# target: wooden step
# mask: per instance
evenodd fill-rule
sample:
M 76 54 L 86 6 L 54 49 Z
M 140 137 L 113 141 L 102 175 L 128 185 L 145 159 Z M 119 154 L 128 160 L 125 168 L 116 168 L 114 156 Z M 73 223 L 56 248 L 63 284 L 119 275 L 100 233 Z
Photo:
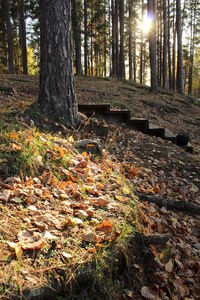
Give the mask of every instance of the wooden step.
M 129 110 L 109 110 L 111 111 L 107 111 L 103 116 L 103 119 L 108 123 L 113 123 L 119 125 L 124 123 L 126 124 L 129 119 L 131 114 Z M 100 116 L 96 115 L 96 116 L 101 118 L 102 116 Z
M 165 134 L 165 129 L 163 128 L 156 127 L 155 125 L 151 124 L 149 124 L 149 128 L 144 132 L 152 136 L 154 136 L 164 138 Z
M 189 143 L 187 144 L 189 145 L 183 146 L 180 147 L 183 148 L 186 152 L 191 153 L 193 153 L 193 149 L 194 150 L 192 145 Z
M 175 135 L 171 132 L 170 131 L 165 129 L 165 134 L 164 139 L 170 141 L 175 144 L 176 144 L 176 135 Z
M 93 114 L 104 114 L 108 112 L 109 110 L 110 112 L 110 105 L 108 104 L 79 104 L 78 106 L 78 110 L 83 113 L 84 113 L 89 116 L 91 116 Z
M 149 121 L 147 119 L 139 118 L 135 119 L 137 118 L 131 118 L 127 123 L 128 126 L 136 130 L 144 132 L 149 128 Z

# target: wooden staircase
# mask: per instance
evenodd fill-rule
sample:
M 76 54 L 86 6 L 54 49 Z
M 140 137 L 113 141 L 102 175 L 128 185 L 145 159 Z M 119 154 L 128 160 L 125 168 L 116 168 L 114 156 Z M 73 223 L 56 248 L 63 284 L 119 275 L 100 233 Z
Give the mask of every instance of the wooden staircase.
M 78 104 L 78 110 L 83 113 L 89 117 L 93 116 L 99 119 L 104 120 L 108 123 L 119 125 L 126 124 L 130 128 L 137 130 L 149 135 L 159 137 L 166 140 L 170 141 L 175 144 L 177 144 L 177 139 L 175 135 L 168 130 L 164 128 L 157 127 L 157 126 L 149 122 L 149 120 L 141 118 L 135 118 L 131 117 L 131 113 L 130 110 L 111 109 L 110 104 Z M 193 148 L 189 142 L 186 146 L 181 146 L 181 148 L 184 148 L 186 152 L 193 153 Z

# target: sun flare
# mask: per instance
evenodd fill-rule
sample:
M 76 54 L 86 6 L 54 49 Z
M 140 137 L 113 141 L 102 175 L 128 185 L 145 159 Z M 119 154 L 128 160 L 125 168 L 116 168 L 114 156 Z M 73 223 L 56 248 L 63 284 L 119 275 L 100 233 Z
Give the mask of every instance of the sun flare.
M 146 14 L 144 17 L 143 23 L 142 26 L 143 33 L 146 34 L 150 31 L 152 24 L 152 19 Z

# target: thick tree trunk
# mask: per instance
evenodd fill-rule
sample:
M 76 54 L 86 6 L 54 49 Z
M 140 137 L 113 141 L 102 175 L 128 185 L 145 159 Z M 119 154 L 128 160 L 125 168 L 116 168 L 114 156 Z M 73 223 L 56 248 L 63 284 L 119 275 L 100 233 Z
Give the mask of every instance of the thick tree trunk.
M 78 17 L 77 8 L 77 0 L 72 0 L 72 19 L 73 33 L 73 37 L 75 45 L 75 59 L 76 75 L 82 75 L 83 71 L 82 73 L 81 55 L 81 36 L 80 25 Z
M 168 0 L 168 65 L 169 81 L 169 89 L 172 89 L 172 79 L 171 64 L 171 49 L 170 34 L 170 0 Z
M 182 42 L 182 35 L 181 16 L 181 0 L 176 0 L 176 21 L 177 39 L 178 50 L 177 57 L 177 82 L 176 80 L 177 91 L 182 94 L 184 94 L 184 78 L 183 65 L 183 61 Z
M 7 36 L 8 44 L 8 72 L 10 73 L 14 73 L 13 53 L 13 49 L 12 32 L 11 26 L 10 13 L 10 0 L 4 0 L 5 7 L 6 23 Z
M 129 0 L 129 80 L 132 80 L 133 78 L 133 32 L 132 34 L 133 30 L 132 22 L 133 16 L 133 1 L 131 0 Z
M 116 75 L 118 78 L 119 74 L 119 40 L 118 23 L 118 16 L 119 16 L 118 14 L 119 2 L 117 2 L 121 0 L 115 0 L 115 38 L 116 54 Z
M 148 15 L 152 20 L 152 27 L 149 33 L 149 40 L 150 58 L 151 76 L 151 90 L 155 92 L 159 91 L 158 90 L 157 75 L 157 70 L 156 51 L 156 29 L 155 10 L 155 0 L 148 0 Z
M 163 49 L 163 88 L 166 89 L 167 89 L 167 17 L 166 4 L 166 0 L 163 0 L 163 22 L 164 32 Z
M 73 67 L 72 60 L 72 47 L 71 36 L 70 13 L 71 9 L 70 0 L 56 0 L 58 1 L 40 0 L 41 24 L 41 48 L 40 71 L 40 76 L 39 97 L 38 99 L 42 112 L 52 116 L 64 124 L 74 127 L 77 125 L 77 109 L 76 100 L 74 92 Z
M 22 60 L 23 70 L 23 74 L 26 75 L 28 74 L 27 59 L 27 52 L 26 35 L 26 27 L 24 15 L 24 0 L 20 0 L 18 1 L 19 9 L 19 30 L 20 42 L 22 53 Z
M 88 51 L 88 31 L 87 27 L 88 23 L 87 6 L 87 0 L 84 0 L 84 59 L 85 75 L 89 74 L 88 73 L 87 63 Z
M 125 77 L 125 67 L 124 50 L 124 0 L 119 0 L 119 8 L 120 26 L 120 47 L 119 64 L 119 77 L 120 79 L 124 79 Z

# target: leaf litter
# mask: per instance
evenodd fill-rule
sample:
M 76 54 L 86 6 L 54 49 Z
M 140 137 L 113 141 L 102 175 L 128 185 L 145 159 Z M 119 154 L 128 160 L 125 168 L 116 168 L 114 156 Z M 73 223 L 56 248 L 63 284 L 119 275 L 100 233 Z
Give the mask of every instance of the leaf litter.
M 5 272 L 16 274 L 19 260 L 22 266 L 21 270 L 13 280 L 16 285 L 21 286 L 22 278 L 25 286 L 26 280 L 32 283 L 33 287 L 38 285 L 37 277 L 39 273 L 44 283 L 48 284 L 42 270 L 57 267 L 70 262 L 71 266 L 75 265 L 75 261 L 81 263 L 106 248 L 107 243 L 113 243 L 120 234 L 120 226 L 127 217 L 132 201 L 132 191 L 135 190 L 148 195 L 157 195 L 166 197 L 171 200 L 190 201 L 200 206 L 200 181 L 199 176 L 200 164 L 198 154 L 190 155 L 174 145 L 158 138 L 150 137 L 126 128 L 109 125 L 109 136 L 100 138 L 106 149 L 102 161 L 94 161 L 90 154 L 73 152 L 73 145 L 76 138 L 70 134 L 67 140 L 57 136 L 52 137 L 56 146 L 46 150 L 45 155 L 49 162 L 43 161 L 44 154 L 37 153 L 34 163 L 36 170 L 44 170 L 41 174 L 36 172 L 37 176 L 25 176 L 22 181 L 16 174 L 8 180 L 0 179 L 0 208 L 1 220 L 0 224 L 1 244 L 1 268 L 6 270 L 0 273 L 1 283 L 5 283 Z M 164 247 L 151 245 L 143 258 L 137 258 L 132 268 L 138 273 L 140 277 L 137 288 L 132 281 L 121 278 L 119 296 L 132 299 L 141 296 L 146 299 L 198 299 L 200 292 L 199 286 L 200 278 L 200 238 L 199 233 L 200 223 L 199 216 L 192 217 L 180 212 L 173 212 L 154 204 L 137 202 L 137 207 L 140 211 L 130 220 L 137 223 L 137 227 L 146 235 L 157 234 L 165 234 L 169 235 L 169 241 Z M 29 231 L 32 237 L 37 233 L 45 243 L 40 250 L 34 250 L 34 239 L 31 240 L 32 250 L 24 250 L 20 244 L 19 233 Z M 19 154 L 23 154 L 23 146 L 20 142 L 20 132 L 13 132 L 10 137 L 10 144 L 0 148 L 4 154 L 8 152 Z M 146 258 L 149 250 L 156 265 L 147 270 Z M 96 133 L 86 131 L 78 134 L 80 138 L 96 138 Z M 69 151 L 70 153 L 67 166 L 63 167 L 59 163 Z M 26 132 L 26 144 L 31 142 L 32 134 L 29 128 Z M 58 162 L 60 172 L 52 172 L 53 161 Z M 50 136 L 41 133 L 41 141 L 46 144 Z M 1 166 L 6 164 L 10 159 L 0 157 Z M 194 132 L 195 142 L 198 147 L 198 141 L 195 128 Z M 45 261 L 48 251 L 50 254 L 50 262 Z M 174 124 L 182 123 L 173 120 L 168 128 Z M 13 99 L 9 96 L 9 104 L 11 108 Z M 54 239 L 44 238 L 46 234 Z M 56 245 L 56 250 L 49 251 Z M 116 169 L 119 176 L 114 173 Z

